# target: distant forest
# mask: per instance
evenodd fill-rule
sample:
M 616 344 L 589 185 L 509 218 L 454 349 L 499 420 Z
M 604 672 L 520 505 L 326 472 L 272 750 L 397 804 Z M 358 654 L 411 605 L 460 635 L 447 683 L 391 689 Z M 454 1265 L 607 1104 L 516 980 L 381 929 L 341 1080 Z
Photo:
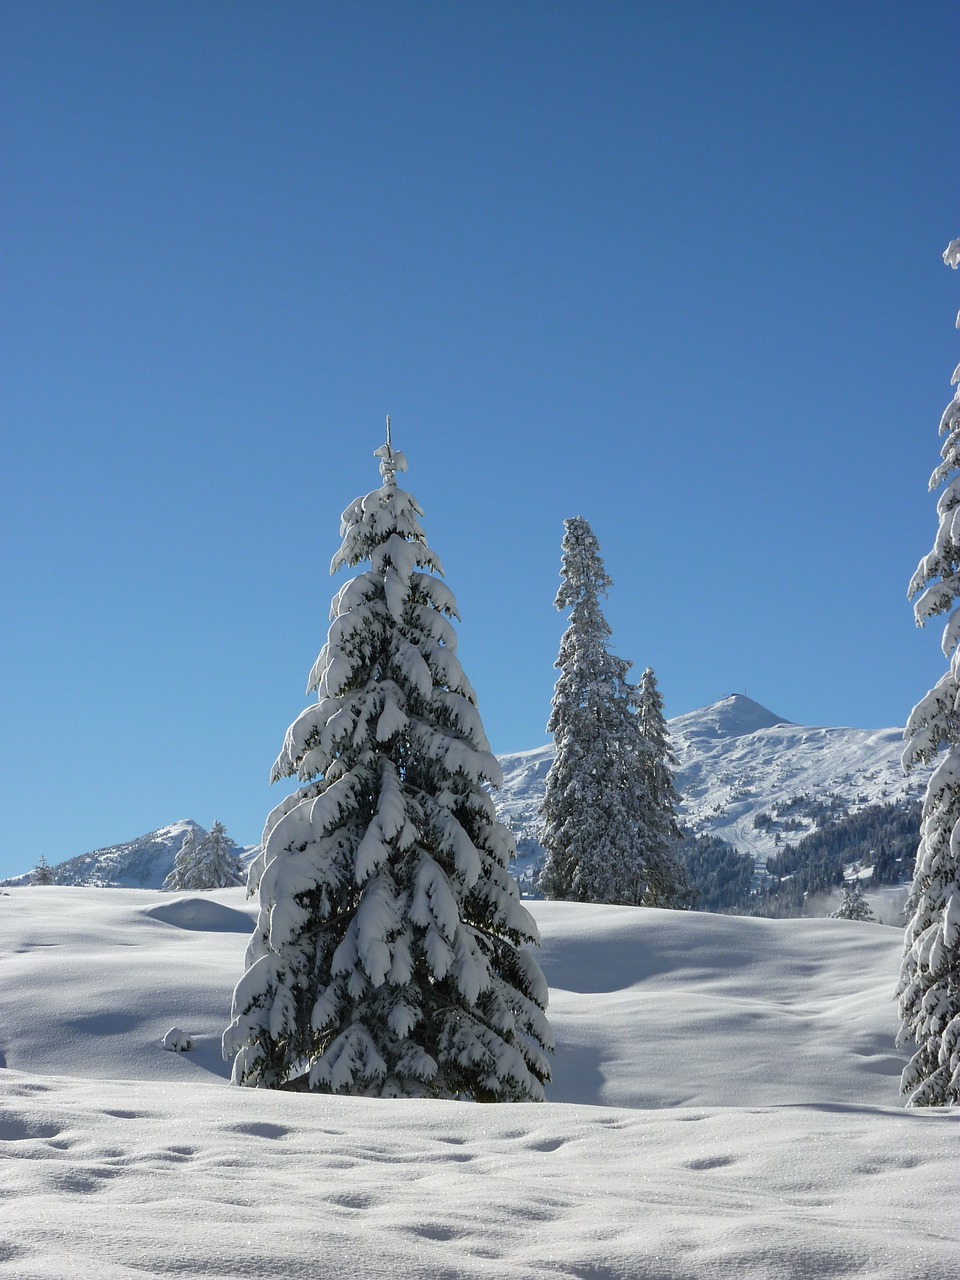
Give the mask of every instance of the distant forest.
M 756 871 L 753 859 L 717 837 L 687 835 L 681 851 L 697 894 L 696 908 L 705 911 L 788 917 L 803 915 L 806 897 L 835 891 L 844 881 L 844 868 L 854 863 L 874 871 L 866 887 L 908 882 L 912 874 L 919 837 L 920 802 L 913 801 L 870 806 L 856 813 L 836 817 L 831 813 L 818 816 L 823 824 L 794 844 L 783 843 L 775 856 L 768 858 L 765 875 Z

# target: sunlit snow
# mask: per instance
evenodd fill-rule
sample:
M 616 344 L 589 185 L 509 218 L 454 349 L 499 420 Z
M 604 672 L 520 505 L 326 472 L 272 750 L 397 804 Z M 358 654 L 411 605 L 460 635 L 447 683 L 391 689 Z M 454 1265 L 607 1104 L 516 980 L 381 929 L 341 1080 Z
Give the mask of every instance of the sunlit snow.
M 0 893 L 0 945 L 5 980 L 0 988 L 0 1277 L 94 1276 L 114 1280 L 159 1276 L 306 1278 L 386 1277 L 623 1280 L 854 1277 L 939 1280 L 957 1271 L 960 1111 L 908 1112 L 899 1105 L 893 993 L 902 944 L 897 928 L 830 920 L 777 921 L 554 903 L 534 903 L 558 1046 L 547 1104 L 503 1105 L 375 1101 L 236 1089 L 218 1050 L 255 909 L 238 889 L 200 895 L 37 886 Z M 165 1052 L 164 1038 L 193 1044 L 189 1051 Z

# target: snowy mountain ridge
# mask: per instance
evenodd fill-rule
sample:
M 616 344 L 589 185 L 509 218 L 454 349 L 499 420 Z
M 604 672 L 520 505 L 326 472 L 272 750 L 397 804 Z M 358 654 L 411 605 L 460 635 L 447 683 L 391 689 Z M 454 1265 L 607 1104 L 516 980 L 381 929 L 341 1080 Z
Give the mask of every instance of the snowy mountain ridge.
M 906 776 L 901 767 L 902 730 L 896 728 L 876 730 L 803 726 L 790 723 L 746 696 L 735 694 L 704 708 L 670 719 L 668 726 L 678 762 L 676 785 L 682 801 L 680 820 L 696 834 L 718 836 L 761 862 L 775 853 L 781 840 L 794 843 L 815 828 L 818 816 L 828 813 L 856 812 L 870 805 L 895 803 L 921 797 L 929 771 L 918 769 Z M 536 840 L 544 781 L 555 751 L 552 743 L 535 749 L 500 756 L 505 782 L 497 798 L 500 815 L 521 843 Z M 527 858 L 537 850 L 525 847 Z
M 856 812 L 870 805 L 904 801 L 922 795 L 928 771 L 904 775 L 900 763 L 902 731 L 896 728 L 877 730 L 801 726 L 790 723 L 744 695 L 733 695 L 667 722 L 678 759 L 677 786 L 682 799 L 681 820 L 696 833 L 720 836 L 760 862 L 777 851 L 778 838 L 794 843 L 814 827 L 823 812 Z M 160 889 L 189 827 L 202 838 L 206 831 L 192 820 L 182 820 L 133 840 L 73 857 L 52 867 L 58 884 Z M 555 751 L 552 743 L 530 750 L 500 755 L 505 783 L 496 796 L 498 813 L 522 845 L 518 872 L 537 860 L 540 852 L 535 843 L 545 778 Z M 30 880 L 30 872 L 1 883 L 22 884 Z M 243 850 L 244 861 L 249 861 L 254 848 Z
M 51 866 L 56 882 L 63 885 L 159 889 L 172 868 L 177 853 L 188 830 L 193 829 L 200 840 L 208 833 L 193 820 L 181 820 L 126 842 L 81 854 Z M 12 886 L 30 883 L 32 873 L 28 872 L 0 882 Z
M 188 831 L 194 830 L 198 843 L 209 833 L 193 820 L 187 818 L 117 845 L 105 847 L 73 857 L 50 867 L 57 884 L 90 887 L 160 889 L 173 867 L 176 856 Z M 0 882 L 7 886 L 23 885 L 31 881 L 32 871 Z M 250 860 L 253 849 L 240 850 L 244 863 Z

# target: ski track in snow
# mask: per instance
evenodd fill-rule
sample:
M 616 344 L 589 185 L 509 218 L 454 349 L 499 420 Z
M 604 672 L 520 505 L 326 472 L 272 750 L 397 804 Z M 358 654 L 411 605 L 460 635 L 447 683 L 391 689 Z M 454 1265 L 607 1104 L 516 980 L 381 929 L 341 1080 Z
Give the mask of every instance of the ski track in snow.
M 960 1162 L 960 1111 L 906 1112 L 899 1105 L 893 990 L 901 949 L 899 929 L 829 920 L 776 921 L 558 903 L 535 903 L 558 1049 L 548 1103 L 488 1106 L 310 1096 L 230 1088 L 217 1047 L 254 912 L 240 889 L 200 895 L 163 895 L 147 891 L 28 887 L 0 894 L 0 1143 L 0 1277 L 277 1277 L 385 1277 L 622 1280 L 633 1278 L 804 1280 L 822 1277 L 940 1280 L 955 1273 L 960 1250 L 955 1193 Z M 197 1046 L 189 1053 L 165 1052 L 159 1042 L 172 1025 L 184 1028 Z

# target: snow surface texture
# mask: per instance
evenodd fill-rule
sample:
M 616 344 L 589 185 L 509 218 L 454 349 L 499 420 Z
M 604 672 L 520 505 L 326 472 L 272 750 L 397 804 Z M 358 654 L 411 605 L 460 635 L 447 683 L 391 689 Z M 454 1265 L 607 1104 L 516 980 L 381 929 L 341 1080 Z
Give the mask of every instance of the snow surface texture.
M 754 827 L 755 816 L 804 797 L 812 802 L 836 796 L 852 813 L 869 805 L 922 797 L 929 771 L 920 767 L 906 777 L 901 767 L 902 730 L 811 727 L 789 724 L 744 695 L 733 695 L 717 703 L 668 721 L 671 744 L 680 762 L 674 779 L 681 798 L 679 819 L 696 833 L 718 836 L 761 862 L 776 853 L 775 831 Z M 499 756 L 505 780 L 497 799 L 499 815 L 521 841 L 534 836 L 544 781 L 554 754 L 552 743 L 536 749 Z M 791 815 L 798 826 L 782 836 L 793 844 L 815 828 L 801 801 Z
M 707 1280 L 938 1279 L 955 1274 L 960 1243 L 955 1199 L 960 1160 L 960 1109 L 911 1112 L 900 1108 L 891 993 L 900 961 L 901 931 L 880 925 L 828 920 L 773 921 L 561 903 L 534 903 L 559 1050 L 546 1104 L 495 1105 L 354 1099 L 231 1088 L 217 1047 L 255 909 L 239 889 L 189 896 L 37 886 L 1 894 L 0 1079 L 0 1276 L 24 1280 L 66 1276 L 126 1280 L 151 1275 L 283 1278 L 412 1277 L 514 1280 Z M 162 1037 L 175 1026 L 194 1039 L 190 1053 L 165 1052 Z

